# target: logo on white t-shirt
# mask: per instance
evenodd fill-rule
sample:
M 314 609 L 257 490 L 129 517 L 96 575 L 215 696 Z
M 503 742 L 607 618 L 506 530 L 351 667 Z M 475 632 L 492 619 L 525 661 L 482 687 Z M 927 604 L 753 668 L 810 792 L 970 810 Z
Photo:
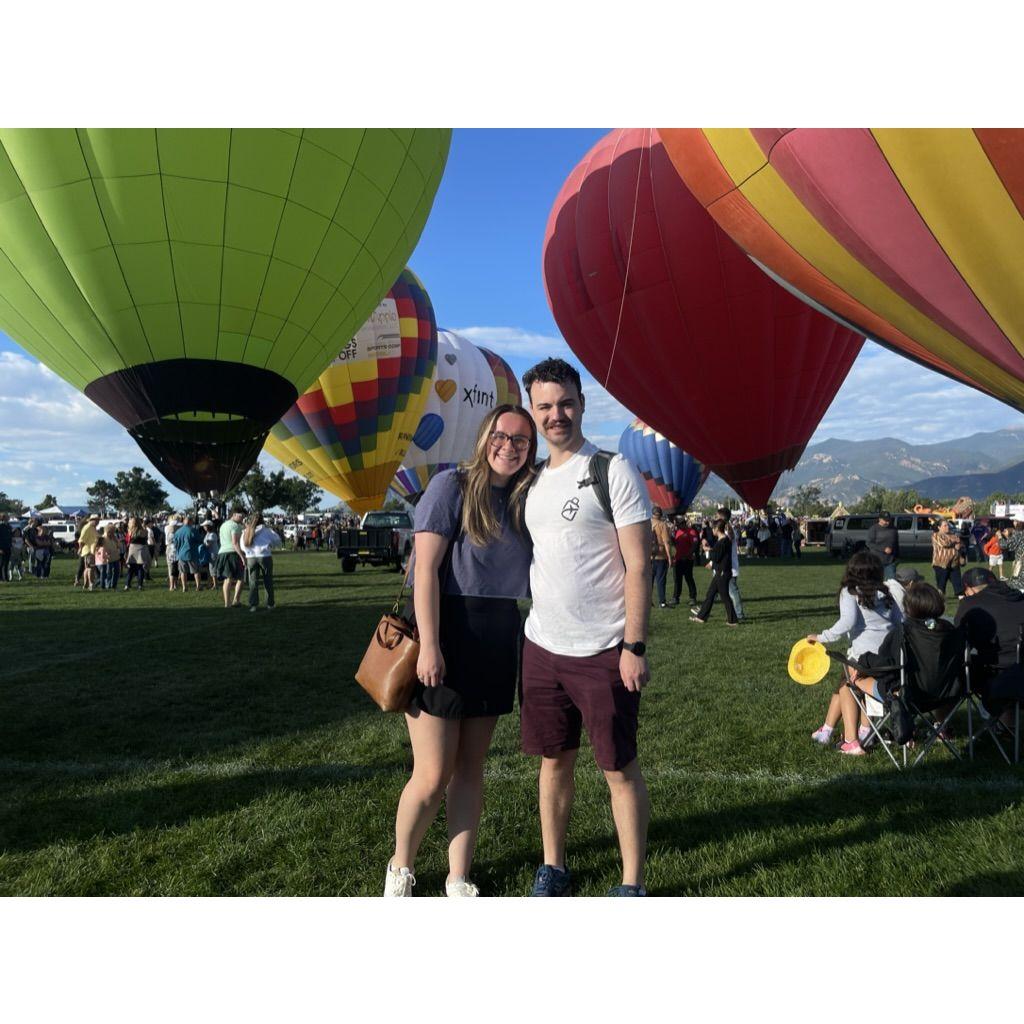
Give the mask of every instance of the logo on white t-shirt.
M 561 512 L 562 517 L 570 522 L 574 520 L 580 509 L 580 501 L 578 497 L 575 497 L 566 501 Z

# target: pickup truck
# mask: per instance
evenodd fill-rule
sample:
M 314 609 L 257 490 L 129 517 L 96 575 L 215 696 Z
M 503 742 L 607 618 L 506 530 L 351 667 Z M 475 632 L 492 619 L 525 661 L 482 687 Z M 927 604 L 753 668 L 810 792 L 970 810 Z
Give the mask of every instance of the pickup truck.
M 407 512 L 393 511 L 376 511 L 365 514 L 358 529 L 341 530 L 338 537 L 337 552 L 344 573 L 354 573 L 358 564 L 367 564 L 377 566 L 392 565 L 396 572 L 401 572 L 405 561 L 412 552 L 413 525 L 411 516 Z

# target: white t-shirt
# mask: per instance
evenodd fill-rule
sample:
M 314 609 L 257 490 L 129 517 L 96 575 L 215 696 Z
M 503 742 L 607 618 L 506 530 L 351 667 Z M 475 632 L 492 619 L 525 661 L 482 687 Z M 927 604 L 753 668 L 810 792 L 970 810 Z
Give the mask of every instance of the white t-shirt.
M 247 557 L 257 558 L 270 556 L 272 548 L 282 546 L 282 542 L 278 534 L 272 529 L 264 525 L 255 530 L 251 546 L 246 546 L 240 535 L 239 543 Z
M 617 529 L 651 519 L 651 503 L 639 472 L 619 454 L 609 464 L 609 488 L 615 524 L 608 521 L 593 486 L 578 487 L 588 475 L 590 457 L 600 449 L 586 441 L 580 451 L 554 470 L 545 465 L 526 499 L 526 524 L 534 545 L 530 575 L 532 606 L 524 629 L 528 640 L 555 654 L 583 657 L 595 655 L 618 644 L 625 635 L 625 570 L 618 543 Z
M 165 552 L 167 561 L 178 561 L 175 547 L 173 543 L 173 535 L 180 525 L 177 521 L 168 521 L 164 528 L 165 546 Z

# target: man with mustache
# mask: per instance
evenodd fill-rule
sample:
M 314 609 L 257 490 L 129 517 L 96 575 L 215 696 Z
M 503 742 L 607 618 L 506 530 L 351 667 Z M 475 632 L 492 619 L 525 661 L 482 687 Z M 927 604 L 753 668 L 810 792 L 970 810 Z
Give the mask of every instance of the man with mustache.
M 622 883 L 608 893 L 614 896 L 644 896 L 644 866 L 649 809 L 648 791 L 637 758 L 637 731 L 640 691 L 649 678 L 645 647 L 651 587 L 651 504 L 640 475 L 620 454 L 607 463 L 607 512 L 591 461 L 599 450 L 583 436 L 581 425 L 585 406 L 579 373 L 562 359 L 545 359 L 522 378 L 533 418 L 550 451 L 526 500 L 526 524 L 534 544 L 530 578 L 533 603 L 526 625 L 522 665 L 521 721 L 523 752 L 541 756 L 539 795 L 544 861 L 536 874 L 532 896 L 570 896 L 572 876 L 565 863 L 566 832 L 574 794 L 574 770 L 584 726 L 608 785 L 623 864 Z

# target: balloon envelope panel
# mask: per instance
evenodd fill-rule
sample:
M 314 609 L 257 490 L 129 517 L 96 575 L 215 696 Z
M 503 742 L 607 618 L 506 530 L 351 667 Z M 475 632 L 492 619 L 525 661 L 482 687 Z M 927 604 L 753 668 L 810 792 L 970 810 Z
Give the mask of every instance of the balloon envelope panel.
M 782 471 L 793 467 L 860 350 L 863 338 L 802 302 L 760 270 L 717 226 L 680 179 L 653 129 L 615 130 L 598 143 L 569 176 L 550 213 L 544 247 L 544 274 L 549 303 L 564 337 L 592 374 L 618 399 L 729 482 L 751 505 L 763 506 Z
M 324 372 L 272 428 L 268 452 L 287 465 L 296 458 L 321 485 L 346 501 L 355 512 L 369 511 L 383 506 L 387 487 L 405 455 L 423 411 L 437 358 L 437 333 L 432 304 L 417 277 L 406 269 L 367 321 Z
M 662 136 L 668 153 L 695 196 L 739 245 L 791 286 L 886 345 L 957 380 L 966 382 L 1018 408 L 1024 408 L 1024 314 L 1020 299 L 1024 275 L 1024 130 L 1008 129 L 665 129 Z
M 506 362 L 495 354 L 448 330 L 440 329 L 438 333 L 438 359 L 423 418 L 416 432 L 426 444 L 417 444 L 416 436 L 392 485 L 404 498 L 413 499 L 422 491 L 437 472 L 451 468 L 472 456 L 480 426 L 487 414 L 500 404 L 520 404 L 519 387 L 513 372 Z M 437 419 L 441 422 L 441 432 L 435 436 Z M 433 423 L 434 430 L 427 429 Z
M 618 450 L 638 469 L 645 480 L 652 501 L 667 511 L 686 512 L 709 474 L 708 469 L 686 452 L 639 420 L 635 420 L 622 434 Z
M 0 328 L 125 426 L 171 483 L 188 491 L 228 489 L 252 465 L 267 431 L 353 334 L 397 276 L 421 233 L 446 161 L 451 132 L 438 129 L 3 129 L 0 137 Z

